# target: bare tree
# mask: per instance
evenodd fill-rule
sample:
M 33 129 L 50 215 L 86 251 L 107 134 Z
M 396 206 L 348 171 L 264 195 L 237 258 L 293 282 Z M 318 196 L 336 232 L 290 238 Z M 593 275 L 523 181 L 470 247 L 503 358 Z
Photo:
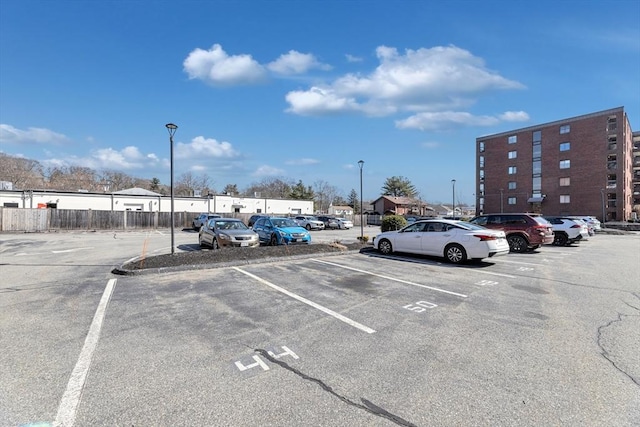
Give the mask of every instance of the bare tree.
M 340 191 L 335 186 L 331 185 L 325 181 L 321 180 L 314 182 L 313 187 L 315 196 L 315 200 L 316 210 L 323 212 L 327 212 L 329 207 L 340 195 Z
M 135 187 L 135 178 L 131 177 L 131 176 L 124 173 L 112 170 L 107 170 L 102 173 L 101 179 L 101 183 L 103 187 L 103 191 L 111 192 L 124 190 L 130 188 Z
M 284 199 L 289 197 L 292 187 L 296 184 L 292 181 L 281 178 L 272 178 L 264 178 L 261 182 L 252 184 L 245 190 L 245 194 L 252 196 L 259 193 L 261 198 L 279 198 Z
M 178 180 L 173 184 L 175 185 L 174 192 L 175 195 L 186 196 L 193 196 L 198 190 L 202 196 L 214 192 L 210 179 L 207 174 L 195 175 L 191 172 L 186 172 L 180 176 Z
M 6 181 L 12 183 L 14 189 L 25 189 L 42 188 L 44 185 L 44 175 L 42 166 L 38 161 L 12 156 L 0 152 L 0 181 Z

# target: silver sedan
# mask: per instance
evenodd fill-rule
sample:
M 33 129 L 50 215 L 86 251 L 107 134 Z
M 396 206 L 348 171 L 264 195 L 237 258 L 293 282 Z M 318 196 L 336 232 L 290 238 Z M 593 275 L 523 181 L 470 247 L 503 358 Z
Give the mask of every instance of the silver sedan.
M 208 221 L 201 227 L 199 234 L 199 243 L 201 247 L 207 246 L 213 249 L 217 249 L 221 247 L 257 247 L 260 245 L 258 234 L 244 224 L 241 220 L 233 218 L 216 218 Z

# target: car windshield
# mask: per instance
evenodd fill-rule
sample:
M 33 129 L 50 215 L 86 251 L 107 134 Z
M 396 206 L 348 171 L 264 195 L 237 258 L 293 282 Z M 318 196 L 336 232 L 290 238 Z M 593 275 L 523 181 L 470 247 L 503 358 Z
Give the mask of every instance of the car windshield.
M 534 217 L 533 217 L 536 222 L 541 225 L 550 225 L 550 222 L 546 220 L 546 219 L 541 216 L 536 216 Z
M 288 227 L 299 227 L 299 224 L 294 221 L 290 219 L 284 218 L 280 219 L 272 219 L 272 222 L 275 227 L 281 227 L 279 228 Z
M 245 224 L 240 221 L 215 221 L 215 228 L 219 230 L 245 230 L 249 228 L 245 225 Z
M 455 225 L 458 227 L 468 230 L 486 230 L 486 228 L 478 225 L 466 222 L 457 222 Z

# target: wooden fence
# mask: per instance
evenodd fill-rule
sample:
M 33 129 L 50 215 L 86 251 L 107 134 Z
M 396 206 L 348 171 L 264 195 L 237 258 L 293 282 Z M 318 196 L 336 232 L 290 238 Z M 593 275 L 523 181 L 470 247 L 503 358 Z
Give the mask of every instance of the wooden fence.
M 83 210 L 47 209 L 40 208 L 34 209 L 0 207 L 0 232 L 41 232 L 65 230 L 125 230 L 171 228 L 171 212 L 119 211 Z M 200 213 L 188 212 L 174 212 L 174 227 L 178 229 L 191 228 L 193 224 L 193 219 Z M 365 222 L 370 225 L 380 225 L 382 216 L 372 215 L 364 215 Z M 252 214 L 248 213 L 227 213 L 224 217 L 231 217 L 240 219 L 246 223 Z M 354 226 L 360 226 L 360 215 L 353 215 Z
M 61 230 L 121 230 L 171 228 L 171 212 L 165 212 L 79 210 L 11 208 L 0 207 L 0 232 L 41 232 Z M 199 213 L 185 212 L 174 212 L 174 228 L 192 228 L 192 221 Z

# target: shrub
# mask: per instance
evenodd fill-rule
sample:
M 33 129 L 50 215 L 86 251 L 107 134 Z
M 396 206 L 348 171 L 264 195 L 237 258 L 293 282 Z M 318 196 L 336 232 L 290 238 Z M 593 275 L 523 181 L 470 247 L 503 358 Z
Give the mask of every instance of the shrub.
M 403 216 L 397 215 L 390 215 L 386 216 L 382 219 L 381 228 L 381 232 L 396 230 L 402 228 L 407 225 L 407 221 Z
M 362 236 L 358 236 L 357 239 L 361 241 L 362 244 L 366 244 L 368 242 L 369 238 L 369 236 L 368 235 L 364 235 Z

